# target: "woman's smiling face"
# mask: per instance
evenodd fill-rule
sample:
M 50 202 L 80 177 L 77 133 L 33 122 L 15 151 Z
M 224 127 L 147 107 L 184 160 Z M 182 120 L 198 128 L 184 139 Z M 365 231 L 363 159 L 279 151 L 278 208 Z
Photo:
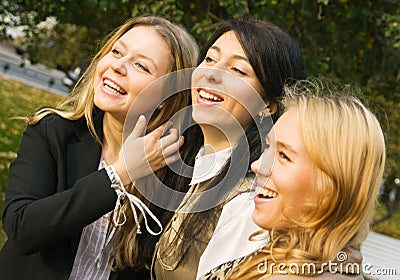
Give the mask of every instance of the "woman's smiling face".
M 168 73 L 171 68 L 171 58 L 170 49 L 166 42 L 157 32 L 153 27 L 147 26 L 137 26 L 128 31 L 115 42 L 110 52 L 103 57 L 97 64 L 94 85 L 95 94 L 94 99 L 95 105 L 104 111 L 110 113 L 116 118 L 123 122 L 130 107 L 139 94 L 145 87 L 158 78 Z M 139 114 L 143 114 L 158 102 L 157 98 L 149 96 L 148 103 L 141 106 L 142 112 L 136 112 Z
M 308 208 L 316 200 L 316 196 L 313 190 L 313 186 L 315 179 L 315 166 L 308 154 L 299 132 L 299 125 L 296 109 L 288 109 L 279 119 L 267 137 L 267 142 L 269 145 L 258 160 L 252 163 L 251 168 L 256 175 L 258 193 L 254 199 L 255 203 L 255 209 L 253 213 L 253 220 L 262 228 L 268 229 L 287 225 L 287 218 L 282 214 L 284 213 L 291 219 L 297 219 L 303 214 L 307 214 Z
M 228 31 L 218 38 L 212 46 L 208 50 L 204 60 L 194 71 L 192 77 L 192 90 L 193 116 L 194 120 L 202 126 L 207 125 L 216 126 L 223 130 L 233 129 L 238 121 L 245 130 L 251 122 L 252 116 L 256 115 L 265 105 L 260 95 L 264 93 L 262 86 L 257 77 L 236 35 L 233 31 Z

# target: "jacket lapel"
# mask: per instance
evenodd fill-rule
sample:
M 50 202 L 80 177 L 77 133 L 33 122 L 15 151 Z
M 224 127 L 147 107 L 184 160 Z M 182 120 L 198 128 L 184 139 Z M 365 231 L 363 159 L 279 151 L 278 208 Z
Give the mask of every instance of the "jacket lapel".
M 73 127 L 76 137 L 76 142 L 68 146 L 67 157 L 67 165 L 68 171 L 67 186 L 68 188 L 72 187 L 77 180 L 97 170 L 100 161 L 101 153 L 101 146 L 89 130 L 84 118 L 73 123 Z M 103 112 L 98 111 L 94 113 L 94 122 L 96 131 L 101 141 L 103 137 L 102 128 Z

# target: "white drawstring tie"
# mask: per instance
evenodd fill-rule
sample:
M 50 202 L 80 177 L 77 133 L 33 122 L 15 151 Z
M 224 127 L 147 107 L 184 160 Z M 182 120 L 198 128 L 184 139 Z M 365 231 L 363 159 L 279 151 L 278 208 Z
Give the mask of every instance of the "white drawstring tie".
M 112 218 L 113 222 L 116 226 L 122 226 L 126 221 L 126 215 L 122 207 L 122 202 L 124 198 L 127 198 L 133 213 L 134 218 L 137 228 L 137 234 L 141 234 L 140 225 L 136 208 L 142 213 L 145 223 L 146 228 L 149 233 L 155 236 L 160 234 L 163 230 L 161 223 L 157 218 L 145 204 L 136 196 L 127 192 L 126 188 L 121 184 L 112 184 L 111 187 L 114 188 L 118 196 L 115 208 L 114 209 Z M 146 213 L 156 222 L 159 228 L 160 228 L 158 232 L 155 232 L 149 227 L 147 219 Z M 122 221 L 120 220 L 122 216 Z
M 105 167 L 105 169 L 111 181 L 111 186 L 115 191 L 117 195 L 117 199 L 116 204 L 114 208 L 112 219 L 113 223 L 116 227 L 121 226 L 126 222 L 127 218 L 124 210 L 122 206 L 123 201 L 125 198 L 128 199 L 130 207 L 131 207 L 137 228 L 137 234 L 141 234 L 140 223 L 138 218 L 138 214 L 136 208 L 140 211 L 143 216 L 145 223 L 146 228 L 149 233 L 155 236 L 160 234 L 162 232 L 163 228 L 160 221 L 157 218 L 146 205 L 136 196 L 128 192 L 124 186 L 123 186 L 122 182 L 115 169 L 113 165 L 109 165 Z M 156 232 L 152 231 L 148 224 L 147 218 L 146 214 L 148 214 L 156 223 L 160 229 Z

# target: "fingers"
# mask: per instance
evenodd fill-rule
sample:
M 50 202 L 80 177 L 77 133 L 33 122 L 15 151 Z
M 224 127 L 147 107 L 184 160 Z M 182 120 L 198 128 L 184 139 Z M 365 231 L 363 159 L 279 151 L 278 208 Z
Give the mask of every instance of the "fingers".
M 166 156 L 170 155 L 175 152 L 177 152 L 182 145 L 184 140 L 183 136 L 179 136 L 177 129 L 173 128 L 169 129 L 168 134 L 162 136 L 163 128 L 167 127 L 172 124 L 166 124 L 162 126 L 164 127 L 159 127 L 155 130 L 145 136 L 145 140 L 147 148 L 146 151 L 149 151 L 151 153 L 157 153 L 158 150 L 161 155 Z
M 165 158 L 165 162 L 164 160 L 165 165 L 169 165 L 176 161 L 180 159 L 180 154 L 178 153 L 176 153 L 172 155 Z
M 173 128 L 171 128 L 170 130 L 169 128 L 168 134 L 167 134 L 160 139 L 161 141 L 161 145 L 162 147 L 166 147 L 170 145 L 171 145 L 179 140 L 179 137 L 177 129 Z
M 164 158 L 165 157 L 167 157 L 173 154 L 178 152 L 181 146 L 183 145 L 184 141 L 184 137 L 182 136 L 180 136 L 178 140 L 172 142 L 167 145 L 166 145 L 163 141 L 161 146 Z
M 178 135 L 177 129 L 170 129 L 169 134 L 165 135 L 160 139 L 154 139 L 154 134 L 151 138 L 156 142 L 150 141 L 145 141 L 146 143 L 145 153 L 148 164 L 154 172 L 155 171 L 164 167 L 169 164 L 176 161 L 180 158 L 179 149 L 183 145 L 184 141 L 184 137 Z M 146 137 L 150 135 L 144 136 Z
M 150 170 L 155 171 L 166 166 L 167 164 L 172 163 L 180 158 L 179 151 L 184 142 L 184 137 L 179 135 L 178 130 L 174 128 L 171 128 L 173 124 L 169 121 L 155 129 L 151 132 L 142 137 L 146 128 L 146 120 L 144 116 L 140 116 L 130 136 L 126 140 L 124 144 L 124 152 L 125 163 L 129 163 L 127 169 L 130 170 L 135 170 L 136 175 L 140 177 L 149 173 L 144 166 L 150 167 Z M 128 160 L 125 156 L 129 153 Z
M 131 136 L 135 139 L 140 137 L 143 136 L 144 133 L 146 128 L 146 120 L 145 116 L 141 115 L 140 115 L 131 134 Z
M 164 153 L 163 159 L 160 161 L 149 163 L 150 167 L 153 171 L 156 171 L 168 165 L 169 165 L 178 160 L 181 158 L 180 153 L 177 151 L 175 151 L 175 152 L 167 156 Z
M 166 131 L 167 131 L 172 127 L 173 123 L 170 121 L 169 121 L 161 125 L 148 134 L 149 135 L 157 139 L 160 139 Z

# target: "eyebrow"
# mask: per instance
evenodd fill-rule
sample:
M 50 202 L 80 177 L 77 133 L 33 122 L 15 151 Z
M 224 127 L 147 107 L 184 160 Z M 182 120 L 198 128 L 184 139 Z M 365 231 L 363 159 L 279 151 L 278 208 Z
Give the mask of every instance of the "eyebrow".
M 138 57 L 149 61 L 149 62 L 153 64 L 154 69 L 157 69 L 157 65 L 151 57 L 141 54 L 139 54 Z M 125 49 L 128 49 L 126 44 L 125 44 L 123 40 L 119 39 L 114 43 L 117 44 L 117 43 L 122 45 Z
M 288 144 L 285 143 L 280 141 L 276 141 L 277 146 L 283 147 L 285 149 L 290 151 L 291 153 L 296 154 L 297 154 L 297 153 L 293 147 Z
M 233 55 L 234 60 L 235 59 L 242 60 L 250 64 L 250 63 L 247 57 L 239 55 L 235 54 L 237 55 Z M 212 49 L 213 49 L 220 53 L 221 53 L 221 49 L 217 46 L 214 45 L 209 48 Z

